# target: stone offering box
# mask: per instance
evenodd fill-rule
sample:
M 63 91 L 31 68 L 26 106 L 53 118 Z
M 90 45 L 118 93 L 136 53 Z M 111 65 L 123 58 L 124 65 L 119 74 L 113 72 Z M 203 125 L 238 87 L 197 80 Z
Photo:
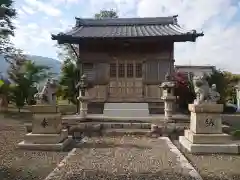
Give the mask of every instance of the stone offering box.
M 205 103 L 203 104 L 196 105 L 194 104 L 189 104 L 189 111 L 191 112 L 190 121 L 190 129 L 184 131 L 184 136 L 179 136 L 179 141 L 181 145 L 191 153 L 201 154 L 210 153 L 227 153 L 238 154 L 238 145 L 233 142 L 230 135 L 222 133 L 222 123 L 221 114 L 223 110 L 223 104 Z
M 35 105 L 30 107 L 30 109 L 33 114 L 32 128 L 32 132 L 25 135 L 24 141 L 21 142 L 17 145 L 21 148 L 27 149 L 46 150 L 61 150 L 70 143 L 71 139 L 69 138 L 68 137 L 68 131 L 62 127 L 62 123 L 61 114 L 57 106 L 47 105 Z

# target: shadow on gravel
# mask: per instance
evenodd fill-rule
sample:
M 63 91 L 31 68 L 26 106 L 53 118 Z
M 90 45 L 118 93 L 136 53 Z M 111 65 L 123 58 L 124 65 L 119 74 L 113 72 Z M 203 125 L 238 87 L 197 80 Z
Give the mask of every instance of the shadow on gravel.
M 98 180 L 96 179 L 116 180 L 168 180 L 166 179 L 173 180 L 196 180 L 196 178 L 190 177 L 186 175 L 183 175 L 179 173 L 169 172 L 162 172 L 150 173 L 146 173 L 126 174 L 117 174 L 100 171 L 89 170 L 85 170 L 80 173 L 76 174 L 68 174 L 66 179 L 63 180 L 89 180 L 93 179 Z M 203 177 L 202 176 L 203 180 L 239 180 L 240 178 L 240 176 L 233 176 L 230 178 L 208 177 Z
M 20 121 L 25 123 L 28 122 L 32 122 L 32 113 L 30 112 L 13 112 L 9 111 L 9 112 L 2 113 L 0 114 L 4 116 L 2 117 L 9 119 L 9 120 L 13 120 Z
M 152 149 L 152 147 L 148 146 L 142 146 L 131 144 L 126 143 L 122 144 L 108 143 L 104 143 L 100 142 L 102 143 L 82 143 L 78 145 L 77 143 L 75 146 L 75 147 L 88 148 L 112 148 L 116 147 L 125 148 L 131 148 L 146 149 Z
M 0 167 L 0 179 L 3 180 L 38 180 L 40 178 L 41 180 L 41 177 L 35 173 L 30 171 L 31 170 L 21 169 L 20 168 L 18 169 L 4 167 Z

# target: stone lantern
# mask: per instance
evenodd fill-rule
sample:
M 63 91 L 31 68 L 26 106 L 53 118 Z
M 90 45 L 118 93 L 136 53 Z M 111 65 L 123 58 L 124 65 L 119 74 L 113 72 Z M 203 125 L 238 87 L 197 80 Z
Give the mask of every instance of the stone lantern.
M 87 113 L 88 109 L 88 103 L 89 97 L 86 97 L 86 90 L 88 86 L 87 80 L 87 76 L 84 74 L 83 74 L 80 79 L 80 81 L 77 86 L 79 87 L 79 97 L 77 99 L 80 101 L 79 112 L 80 117 L 85 118 L 86 118 Z
M 169 74 L 167 73 L 165 77 L 165 81 L 160 85 L 160 89 L 161 88 L 163 89 L 163 93 L 162 98 L 164 101 L 164 108 L 165 116 L 165 120 L 170 121 L 172 120 L 173 109 L 175 100 L 176 99 L 174 95 L 175 82 L 173 81 L 172 80 Z

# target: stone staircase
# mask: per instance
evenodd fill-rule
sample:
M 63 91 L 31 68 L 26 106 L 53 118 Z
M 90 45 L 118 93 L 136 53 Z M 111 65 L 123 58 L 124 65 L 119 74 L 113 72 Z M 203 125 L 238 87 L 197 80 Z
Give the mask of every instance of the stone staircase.
M 107 117 L 148 117 L 149 115 L 149 110 L 148 103 L 106 103 L 105 102 L 104 107 L 103 115 Z
M 76 134 L 87 134 L 91 136 L 111 136 L 134 135 L 149 135 L 150 133 L 151 128 L 151 124 L 157 122 L 153 119 L 132 120 L 123 118 L 122 120 L 121 118 L 115 119 L 106 119 L 96 118 L 84 120 L 84 121 L 77 118 L 77 116 L 71 116 L 68 115 L 63 117 L 63 125 L 67 128 L 69 129 L 69 133 L 73 135 L 73 132 L 79 132 Z M 176 121 L 177 131 L 181 133 L 185 129 L 189 127 L 189 120 L 185 119 L 179 119 L 181 118 L 174 120 Z M 223 125 L 222 128 L 223 128 L 223 132 L 228 133 L 231 131 L 231 127 L 227 126 L 228 125 Z M 31 132 L 32 127 L 32 123 L 27 123 L 25 124 L 27 132 Z M 163 119 L 162 121 L 160 120 L 159 124 L 163 123 Z
M 96 120 L 92 120 L 90 121 L 81 121 L 76 124 L 74 124 L 70 125 L 69 131 L 70 133 L 77 132 L 82 132 L 92 136 L 98 135 L 105 136 L 115 136 L 128 135 L 126 134 L 133 135 L 146 135 L 150 132 L 151 128 L 151 122 L 134 120 L 134 122 L 130 122 L 126 120 L 106 120 L 102 121 Z

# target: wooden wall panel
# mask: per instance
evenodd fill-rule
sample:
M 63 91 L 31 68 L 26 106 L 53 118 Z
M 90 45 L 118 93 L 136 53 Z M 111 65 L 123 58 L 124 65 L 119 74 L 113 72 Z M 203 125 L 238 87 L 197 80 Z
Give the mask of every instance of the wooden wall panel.
M 83 71 L 87 76 L 89 81 L 96 85 L 105 85 L 109 83 L 109 63 L 84 63 L 83 67 Z
M 91 63 L 95 62 L 93 63 L 103 62 L 107 62 L 111 60 L 112 58 L 110 54 L 106 52 L 94 52 L 82 51 L 84 52 L 80 52 L 80 57 L 83 62 L 87 62 L 88 63 L 93 62 Z
M 161 101 L 162 93 L 162 89 L 158 87 L 160 86 L 158 85 L 146 85 L 145 88 L 145 99 L 149 100 L 150 101 Z
M 164 79 L 167 72 L 169 72 L 170 68 L 170 66 L 173 66 L 170 60 L 148 60 L 150 61 L 146 61 L 144 69 L 145 74 L 144 79 L 144 83 L 147 84 L 160 84 Z
M 96 78 L 96 72 L 94 68 L 94 64 L 88 63 L 84 63 L 83 66 L 83 73 L 86 74 L 88 81 L 89 81 L 94 84 L 95 84 Z
M 93 101 L 96 100 L 96 101 L 99 100 L 103 101 L 107 98 L 108 86 L 104 85 L 96 85 L 95 87 L 88 90 L 86 94 L 89 98 L 90 96 L 92 101 L 93 99 Z
M 96 84 L 101 85 L 105 85 L 109 83 L 109 72 L 110 68 L 109 63 L 105 62 L 107 63 L 97 63 L 95 64 L 96 76 Z

